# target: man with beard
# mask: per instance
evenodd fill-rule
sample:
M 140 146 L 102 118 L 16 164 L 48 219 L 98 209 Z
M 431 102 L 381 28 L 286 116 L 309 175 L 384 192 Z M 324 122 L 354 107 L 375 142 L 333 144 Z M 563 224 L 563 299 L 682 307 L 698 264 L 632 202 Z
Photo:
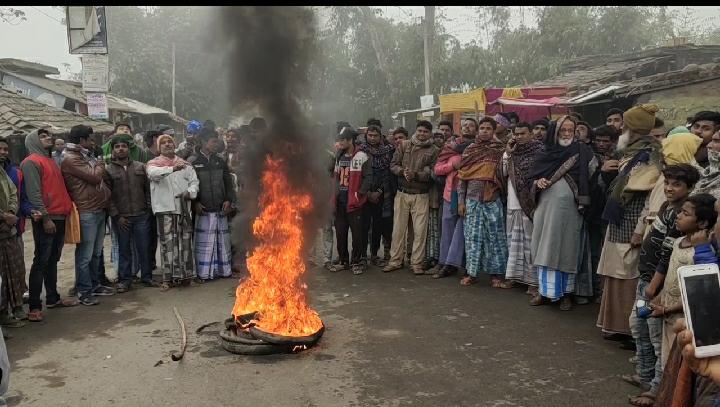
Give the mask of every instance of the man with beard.
M 231 249 L 228 217 L 235 209 L 236 196 L 234 192 L 233 181 L 227 163 L 216 154 L 222 142 L 217 132 L 211 128 L 203 128 L 198 136 L 199 148 L 195 154 L 191 156 L 188 161 L 193 167 L 199 181 L 199 191 L 194 206 L 196 217 L 194 243 L 197 275 L 200 281 L 231 277 Z
M 459 180 L 457 174 L 460 165 L 463 152 L 475 139 L 477 132 L 477 122 L 473 118 L 464 120 L 461 131 L 463 136 L 453 140 L 442 149 L 438 156 L 434 169 L 436 177 L 444 177 L 443 201 L 442 208 L 442 229 L 440 245 L 440 256 L 433 278 L 443 278 L 452 274 L 465 265 L 465 251 L 464 218 L 458 214 L 458 196 L 457 187 Z
M 622 133 L 623 123 L 623 110 L 616 108 L 610 108 L 606 114 L 606 125 L 611 126 L 615 128 L 618 134 Z
M 534 138 L 541 141 L 541 142 L 545 140 L 549 123 L 546 119 L 537 119 L 532 124 L 532 134 Z
M 9 160 L 9 144 L 5 138 L 0 138 L 0 276 L 2 280 L 0 287 L 0 326 L 19 327 L 26 325 L 22 320 L 28 318 L 23 309 L 23 294 L 26 290 L 25 277 L 25 265 L 21 247 L 18 238 L 22 234 L 20 222 L 25 222 L 19 218 L 20 204 L 18 189 L 20 178 L 19 171 Z
M 130 146 L 133 141 L 127 134 L 116 134 L 109 142 L 112 149 L 111 161 L 108 165 L 105 177 L 105 181 L 112 191 L 109 213 L 112 220 L 114 239 L 117 243 L 118 283 L 116 287 L 119 293 L 127 292 L 131 288 L 133 279 L 136 273 L 133 263 L 137 262 L 141 275 L 141 281 L 146 286 L 154 286 L 148 248 L 150 244 L 150 191 L 145 166 L 142 162 L 133 160 L 130 154 Z
M 389 207 L 393 204 L 390 200 L 391 192 L 391 179 L 390 164 L 395 150 L 394 146 L 384 140 L 379 126 L 370 124 L 366 133 L 366 142 L 358 147 L 371 158 L 372 166 L 372 183 L 368 198 L 367 208 L 371 230 L 370 247 L 370 260 L 372 264 L 382 268 L 386 265 L 385 261 L 378 257 L 381 238 L 390 243 L 392 236 L 392 218 L 386 215 L 391 213 Z
M 576 127 L 576 136 L 577 140 L 589 146 L 591 145 L 594 137 L 593 130 L 590 125 L 586 122 L 582 121 L 578 121 Z
M 533 137 L 530 131 L 530 124 L 523 122 L 516 124 L 514 136 L 509 142 L 503 156 L 503 174 L 507 179 L 507 210 L 506 233 L 508 245 L 508 260 L 505 275 L 506 279 L 528 285 L 528 293 L 532 295 L 531 305 L 542 300 L 538 292 L 538 280 L 537 273 L 533 266 L 531 251 L 532 230 L 533 226 L 532 220 L 535 204 L 531 191 L 532 181 L 529 176 L 537 155 L 543 148 L 543 143 Z
M 335 168 L 334 172 L 336 183 L 335 206 L 335 222 L 337 246 L 339 258 L 339 263 L 331 267 L 331 271 L 336 272 L 347 270 L 351 268 L 354 275 L 364 274 L 367 248 L 367 203 L 370 192 L 379 192 L 373 186 L 372 158 L 355 144 L 357 139 L 357 132 L 349 127 L 344 127 L 337 136 L 340 151 L 335 162 Z M 352 234 L 352 256 L 348 251 L 348 229 Z M 379 194 L 373 194 L 373 198 L 379 198 Z
M 655 124 L 655 113 L 660 109 L 655 105 L 638 105 L 623 113 L 623 133 L 621 138 L 626 146 L 618 151 L 619 160 L 618 173 L 611 186 L 602 218 L 609 223 L 597 273 L 603 276 L 603 292 L 597 324 L 606 335 L 615 334 L 630 335 L 629 318 L 634 302 L 638 276 L 637 262 L 645 228 L 644 222 L 640 215 L 650 194 L 657 182 L 662 168 L 662 145 L 649 134 Z
M 533 227 L 531 256 L 538 275 L 538 293 L 541 298 L 534 298 L 530 305 L 539 305 L 543 303 L 542 297 L 555 301 L 560 300 L 560 310 L 567 311 L 572 308 L 571 293 L 575 292 L 575 284 L 582 247 L 581 234 L 583 223 L 582 213 L 590 203 L 589 190 L 589 172 L 593 154 L 586 145 L 575 140 L 575 119 L 569 116 L 563 116 L 550 125 L 544 145 L 544 150 L 537 155 L 529 176 L 533 183 L 531 191 L 534 195 L 537 203 L 533 218 Z
M 157 220 L 158 242 L 160 246 L 161 256 L 162 281 L 161 290 L 167 292 L 172 286 L 183 285 L 190 285 L 196 274 L 192 245 L 193 227 L 190 215 L 190 201 L 196 198 L 199 188 L 199 182 L 193 166 L 175 154 L 175 142 L 171 135 L 162 134 L 158 138 L 157 143 L 161 155 L 147 163 L 146 170 L 150 181 L 151 201 L 152 208 Z
M 702 139 L 703 141 L 696 153 L 695 157 L 698 164 L 704 168 L 708 166 L 708 158 L 707 145 L 711 142 L 713 134 L 720 129 L 720 113 L 711 111 L 701 111 L 694 116 L 691 122 L 690 131 Z
M 449 143 L 452 140 L 453 136 L 453 126 L 451 121 L 449 120 L 443 120 L 439 122 L 438 126 L 438 130 L 442 135 L 445 143 Z
M 502 199 L 505 194 L 502 178 L 502 156 L 505 148 L 504 144 L 493 139 L 493 134 L 497 135 L 497 124 L 493 118 L 485 117 L 478 122 L 478 131 L 474 142 L 463 152 L 458 174 L 460 180 L 458 184 L 458 215 L 465 217 L 464 227 L 467 271 L 468 275 L 461 280 L 461 285 L 468 286 L 477 282 L 481 271 L 491 276 L 491 286 L 497 288 L 511 288 L 511 282 L 504 281 L 505 269 L 508 257 L 508 251 L 505 232 L 504 212 Z M 476 123 L 468 120 L 467 123 Z
M 406 238 L 408 231 L 408 220 L 412 218 L 413 242 L 411 257 L 411 267 L 415 275 L 421 275 L 425 273 L 421 265 L 425 258 L 429 205 L 429 197 L 428 193 L 432 182 L 431 174 L 439 149 L 435 146 L 431 136 L 432 124 L 425 120 L 421 120 L 417 124 L 415 133 L 410 140 L 403 140 L 395 151 L 391 165 L 391 171 L 398 179 L 398 190 L 394 204 L 393 228 L 390 261 L 382 271 L 391 272 L 401 268 L 406 249 Z
M 41 129 L 26 135 L 25 145 L 30 155 L 19 165 L 23 175 L 23 187 L 30 203 L 39 216 L 33 216 L 32 226 L 35 251 L 29 277 L 29 307 L 28 320 L 35 322 L 43 321 L 41 295 L 44 284 L 45 287 L 47 308 L 53 308 L 59 306 L 74 306 L 79 303 L 75 299 L 61 299 L 57 289 L 57 264 L 61 256 L 64 243 L 65 221 L 72 209 L 72 202 L 66 189 L 60 169 L 49 155 L 53 145 L 52 136 L 48 130 Z

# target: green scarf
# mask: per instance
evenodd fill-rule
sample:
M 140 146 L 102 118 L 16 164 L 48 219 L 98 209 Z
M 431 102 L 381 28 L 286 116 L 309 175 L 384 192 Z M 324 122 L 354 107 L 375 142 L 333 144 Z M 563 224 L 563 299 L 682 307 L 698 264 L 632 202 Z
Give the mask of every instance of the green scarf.
M 116 142 L 121 141 L 127 143 L 129 148 L 129 156 L 132 161 L 137 161 L 145 163 L 149 160 L 146 151 L 140 148 L 136 145 L 132 136 L 125 134 L 114 134 L 106 143 L 102 145 L 103 157 L 105 163 L 110 163 L 112 159 L 112 152 L 111 141 L 115 140 Z

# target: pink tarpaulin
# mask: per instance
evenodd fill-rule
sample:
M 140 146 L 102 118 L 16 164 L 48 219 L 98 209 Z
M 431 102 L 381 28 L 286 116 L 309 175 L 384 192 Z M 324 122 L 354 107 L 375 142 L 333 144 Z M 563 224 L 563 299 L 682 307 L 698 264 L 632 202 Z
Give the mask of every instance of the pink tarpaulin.
M 521 88 L 523 98 L 512 98 L 502 97 L 504 88 L 486 88 L 485 92 L 487 103 L 485 107 L 485 114 L 492 116 L 500 112 L 513 112 L 517 113 L 521 121 L 531 122 L 541 118 L 559 114 L 567 113 L 567 108 L 556 106 L 562 101 L 559 97 L 566 95 L 566 89 L 561 87 L 554 88 Z

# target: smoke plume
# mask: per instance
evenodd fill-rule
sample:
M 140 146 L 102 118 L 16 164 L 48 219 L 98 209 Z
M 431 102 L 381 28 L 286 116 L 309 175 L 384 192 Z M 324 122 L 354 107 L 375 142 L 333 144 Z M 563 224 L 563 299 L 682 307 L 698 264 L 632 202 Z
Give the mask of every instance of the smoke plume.
M 225 47 L 223 52 L 228 73 L 230 104 L 235 114 L 251 117 L 255 113 L 264 118 L 268 126 L 267 131 L 248 140 L 244 151 L 242 175 L 244 188 L 239 197 L 241 211 L 234 224 L 235 238 L 247 243 L 251 235 L 249 226 L 258 212 L 257 203 L 260 190 L 260 179 L 267 154 L 283 158 L 287 165 L 290 184 L 312 194 L 314 213 L 305 222 L 305 236 L 314 236 L 328 209 L 329 199 L 328 157 L 322 136 L 312 129 L 303 107 L 309 94 L 307 75 L 309 66 L 317 51 L 314 13 L 306 7 L 221 7 L 218 15 L 220 22 L 216 27 L 214 43 Z

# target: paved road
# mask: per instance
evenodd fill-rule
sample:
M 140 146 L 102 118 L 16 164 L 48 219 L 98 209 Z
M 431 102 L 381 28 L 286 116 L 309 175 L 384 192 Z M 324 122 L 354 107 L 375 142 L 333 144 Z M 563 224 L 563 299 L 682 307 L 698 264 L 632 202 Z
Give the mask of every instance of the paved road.
M 228 317 L 233 304 L 236 281 L 229 279 L 163 293 L 144 287 L 125 294 L 102 298 L 99 306 L 48 310 L 45 321 L 9 331 L 15 336 L 7 342 L 14 369 L 8 394 L 10 405 L 34 406 L 186 406 L 220 405 L 231 406 L 561 406 L 625 406 L 634 389 L 617 377 L 631 371 L 628 351 L 619 349 L 617 343 L 602 340 L 594 324 L 598 306 L 589 304 L 564 313 L 555 306 L 530 307 L 523 289 L 503 290 L 491 288 L 484 282 L 471 287 L 459 287 L 457 276 L 440 280 L 412 276 L 406 269 L 386 275 L 373 268 L 362 276 L 312 269 L 308 279 L 312 301 L 328 327 L 320 345 L 301 354 L 254 357 L 232 355 L 220 349 L 214 332 L 195 334 L 196 327 Z M 178 306 L 191 330 L 186 358 L 179 363 L 170 361 L 169 352 L 179 345 L 178 331 L 171 306 Z

